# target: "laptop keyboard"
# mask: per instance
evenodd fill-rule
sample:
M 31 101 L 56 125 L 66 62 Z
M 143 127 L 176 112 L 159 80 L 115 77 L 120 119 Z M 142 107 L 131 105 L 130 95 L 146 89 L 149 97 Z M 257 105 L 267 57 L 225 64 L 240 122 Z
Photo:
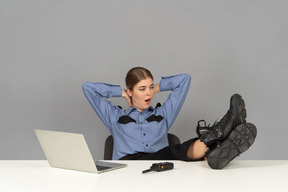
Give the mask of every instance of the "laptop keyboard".
M 99 165 L 96 165 L 98 171 L 106 170 L 107 169 L 112 168 L 110 167 L 103 166 Z

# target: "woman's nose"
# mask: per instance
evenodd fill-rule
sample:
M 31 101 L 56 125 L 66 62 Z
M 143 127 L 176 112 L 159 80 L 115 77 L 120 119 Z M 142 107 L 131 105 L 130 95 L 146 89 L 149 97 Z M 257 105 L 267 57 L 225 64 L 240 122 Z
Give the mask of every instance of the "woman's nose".
M 150 95 L 151 94 L 151 90 L 149 89 L 147 89 L 147 95 Z

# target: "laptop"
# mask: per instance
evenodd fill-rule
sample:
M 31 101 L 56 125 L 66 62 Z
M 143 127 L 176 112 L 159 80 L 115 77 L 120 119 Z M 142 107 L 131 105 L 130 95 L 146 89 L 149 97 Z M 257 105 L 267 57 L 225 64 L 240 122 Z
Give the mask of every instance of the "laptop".
M 87 172 L 94 173 L 100 173 L 125 167 L 127 166 L 127 164 L 107 162 L 105 161 L 94 161 L 87 144 L 83 135 L 81 134 L 64 132 L 47 130 L 35 129 L 34 131 L 37 137 L 46 157 L 48 161 L 50 166 L 53 167 L 74 170 Z

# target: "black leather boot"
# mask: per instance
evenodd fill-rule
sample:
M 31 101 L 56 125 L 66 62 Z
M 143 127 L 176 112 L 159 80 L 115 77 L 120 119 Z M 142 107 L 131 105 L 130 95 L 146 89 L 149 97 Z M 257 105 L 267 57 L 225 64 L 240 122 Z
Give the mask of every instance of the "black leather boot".
M 206 154 L 208 165 L 213 169 L 221 169 L 228 165 L 231 161 L 242 153 L 246 151 L 254 143 L 257 133 L 257 131 L 256 126 L 249 122 L 238 125 L 230 134 L 229 137 L 220 144 Z
M 198 121 L 198 125 L 196 129 L 197 134 L 201 141 L 205 143 L 208 147 L 213 146 L 214 141 L 221 141 L 227 138 L 233 129 L 239 125 L 246 122 L 245 117 L 246 119 L 246 114 L 245 103 L 241 96 L 238 94 L 234 94 L 230 99 L 230 107 L 228 111 L 224 116 L 219 122 L 215 122 L 212 126 L 207 126 L 205 120 Z M 205 126 L 200 126 L 201 122 L 203 122 Z

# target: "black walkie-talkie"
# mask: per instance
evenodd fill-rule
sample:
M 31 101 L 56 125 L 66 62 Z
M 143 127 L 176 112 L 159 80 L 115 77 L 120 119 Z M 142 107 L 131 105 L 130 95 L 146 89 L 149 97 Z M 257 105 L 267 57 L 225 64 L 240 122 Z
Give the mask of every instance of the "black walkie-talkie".
M 160 172 L 161 171 L 170 170 L 174 168 L 174 164 L 170 162 L 163 162 L 161 163 L 153 163 L 151 167 L 149 167 L 151 168 L 143 171 L 142 172 L 142 173 L 146 173 L 152 171 L 156 171 Z

